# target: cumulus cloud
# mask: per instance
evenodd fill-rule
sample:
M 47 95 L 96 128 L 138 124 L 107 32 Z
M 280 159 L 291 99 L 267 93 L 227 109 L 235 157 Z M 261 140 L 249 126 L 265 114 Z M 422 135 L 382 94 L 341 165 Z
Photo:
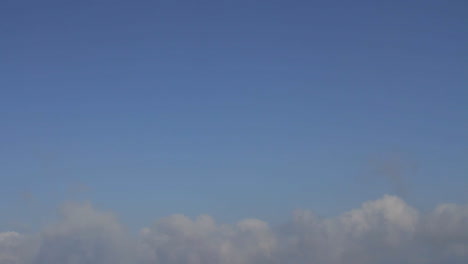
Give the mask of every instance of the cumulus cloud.
M 15 260 L 20 253 L 18 250 L 21 242 L 20 243 L 21 238 L 20 234 L 19 234 L 15 232 L 2 232 L 4 233 L 0 233 L 0 263 L 14 263 Z
M 130 263 L 131 251 L 131 242 L 123 227 L 112 214 L 95 210 L 90 204 L 67 204 L 62 207 L 61 212 L 61 221 L 48 227 L 40 234 L 39 243 L 36 255 L 32 263 L 37 264 L 49 264 L 53 263 L 76 264 L 94 263 L 109 264 Z
M 256 219 L 245 219 L 234 225 L 219 224 L 210 216 L 204 215 L 191 219 L 183 215 L 174 215 L 156 221 L 153 225 L 144 228 L 136 235 L 129 233 L 113 214 L 96 209 L 88 203 L 82 204 L 65 204 L 61 209 L 60 219 L 36 234 L 20 234 L 12 231 L 0 233 L 0 264 L 105 264 L 109 263 L 166 264 L 264 264 L 305 263 L 361 264 L 372 263 L 468 263 L 468 205 L 443 204 L 428 213 L 422 213 L 411 207 L 398 197 L 388 195 L 378 200 L 366 202 L 360 207 L 333 218 L 322 218 L 307 210 L 299 210 L 294 212 L 291 220 L 282 225 L 273 227 L 263 221 Z

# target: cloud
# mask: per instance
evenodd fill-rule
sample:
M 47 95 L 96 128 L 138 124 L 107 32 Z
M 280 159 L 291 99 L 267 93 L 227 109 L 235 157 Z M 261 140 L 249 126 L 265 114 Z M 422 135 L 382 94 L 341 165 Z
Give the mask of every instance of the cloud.
M 35 264 L 65 263 L 64 264 L 94 263 L 107 264 L 130 263 L 130 256 L 131 242 L 128 235 L 123 227 L 112 214 L 95 210 L 89 203 L 81 204 L 68 203 L 61 208 L 61 220 L 57 223 L 45 229 L 40 235 L 40 240 L 38 250 L 33 262 Z
M 360 207 L 333 218 L 322 218 L 307 210 L 296 210 L 289 222 L 273 227 L 263 221 L 256 219 L 245 219 L 233 225 L 221 224 L 208 215 L 202 215 L 193 220 L 183 215 L 174 215 L 158 220 L 154 224 L 142 229 L 136 235 L 129 233 L 113 214 L 95 209 L 91 204 L 68 203 L 62 206 L 59 221 L 51 224 L 36 234 L 21 234 L 14 232 L 0 232 L 0 264 L 105 264 L 109 263 L 164 264 L 199 264 L 203 263 L 232 264 L 331 263 L 335 264 L 398 263 L 468 263 L 468 205 L 442 204 L 429 213 L 422 213 L 411 207 L 398 197 L 387 195 L 378 200 L 366 202 Z
M 417 171 L 417 166 L 415 162 L 410 159 L 404 157 L 400 155 L 392 154 L 394 155 L 388 155 L 375 160 L 374 158 L 371 162 L 371 174 L 380 177 L 384 178 L 391 186 L 393 192 L 402 197 L 407 197 L 409 189 L 408 181 Z
M 213 219 L 209 216 L 204 215 L 199 217 L 193 221 L 182 215 L 174 215 L 157 222 L 154 226 L 143 230 L 141 237 L 140 247 L 144 248 L 146 253 L 145 263 L 188 263 L 192 264 L 205 263 L 227 263 L 231 264 L 252 263 L 260 263 L 270 258 L 276 247 L 276 240 L 273 233 L 265 222 L 255 219 L 249 219 L 241 221 L 236 226 L 224 225 L 217 225 Z
M 21 237 L 19 233 L 13 232 L 3 232 L 5 233 L 0 233 L 0 263 L 14 263 L 15 258 L 21 253 L 19 252 L 18 251 Z

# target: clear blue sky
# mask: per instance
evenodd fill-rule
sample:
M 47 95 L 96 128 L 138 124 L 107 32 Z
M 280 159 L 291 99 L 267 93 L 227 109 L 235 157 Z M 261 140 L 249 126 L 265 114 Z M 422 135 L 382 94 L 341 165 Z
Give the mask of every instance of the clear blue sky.
M 207 213 L 227 222 L 246 217 L 256 217 L 274 222 L 296 208 L 309 208 L 323 215 L 334 215 L 367 200 L 397 192 L 392 181 L 371 169 L 394 155 L 416 169 L 398 176 L 407 191 L 402 195 L 411 204 L 424 209 L 441 202 L 468 203 L 468 67 L 467 1 L 249 1 L 245 0 L 231 1 L 117 1 L 113 0 L 51 1 L 3 0 L 0 5 L 0 210 L 7 213 L 0 218 L 0 227 L 15 222 L 37 222 L 64 199 L 85 199 L 120 213 L 125 221 L 135 226 L 172 213 L 183 213 L 190 216 Z M 80 191 L 82 185 L 88 186 L 88 192 Z

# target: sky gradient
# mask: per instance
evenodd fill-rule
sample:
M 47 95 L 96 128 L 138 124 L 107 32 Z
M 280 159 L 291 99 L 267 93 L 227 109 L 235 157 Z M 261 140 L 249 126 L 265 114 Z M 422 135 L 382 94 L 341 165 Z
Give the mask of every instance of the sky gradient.
M 467 5 L 465 1 L 110 1 L 17 1 L 3 0 L 0 9 L 0 209 L 0 231 L 19 229 L 30 230 L 47 222 L 59 204 L 68 200 L 90 200 L 97 206 L 118 212 L 120 219 L 132 228 L 141 228 L 151 220 L 178 213 L 192 217 L 206 213 L 223 222 L 232 223 L 245 218 L 259 218 L 272 223 L 282 222 L 295 209 L 306 208 L 326 217 L 336 216 L 366 201 L 378 199 L 385 194 L 397 195 L 420 210 L 429 211 L 440 203 L 468 204 L 468 67 Z

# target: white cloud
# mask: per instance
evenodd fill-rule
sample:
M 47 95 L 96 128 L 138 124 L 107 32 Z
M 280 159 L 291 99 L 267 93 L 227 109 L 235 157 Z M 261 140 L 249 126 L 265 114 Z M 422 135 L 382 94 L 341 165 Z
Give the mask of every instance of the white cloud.
M 67 204 L 62 207 L 60 220 L 43 229 L 39 234 L 21 234 L 14 232 L 0 233 L 0 264 L 105 264 L 109 263 L 166 264 L 199 264 L 203 263 L 234 264 L 331 263 L 335 264 L 396 263 L 468 263 L 468 206 L 450 204 L 440 205 L 431 212 L 426 214 L 420 213 L 396 196 L 385 196 L 381 199 L 364 203 L 361 207 L 334 218 L 321 218 L 309 211 L 297 210 L 289 222 L 277 227 L 271 227 L 267 223 L 257 219 L 245 219 L 234 225 L 217 224 L 211 216 L 203 215 L 192 220 L 182 215 L 174 215 L 159 220 L 151 226 L 142 229 L 138 235 L 132 236 L 111 213 L 98 211 L 89 204 Z

